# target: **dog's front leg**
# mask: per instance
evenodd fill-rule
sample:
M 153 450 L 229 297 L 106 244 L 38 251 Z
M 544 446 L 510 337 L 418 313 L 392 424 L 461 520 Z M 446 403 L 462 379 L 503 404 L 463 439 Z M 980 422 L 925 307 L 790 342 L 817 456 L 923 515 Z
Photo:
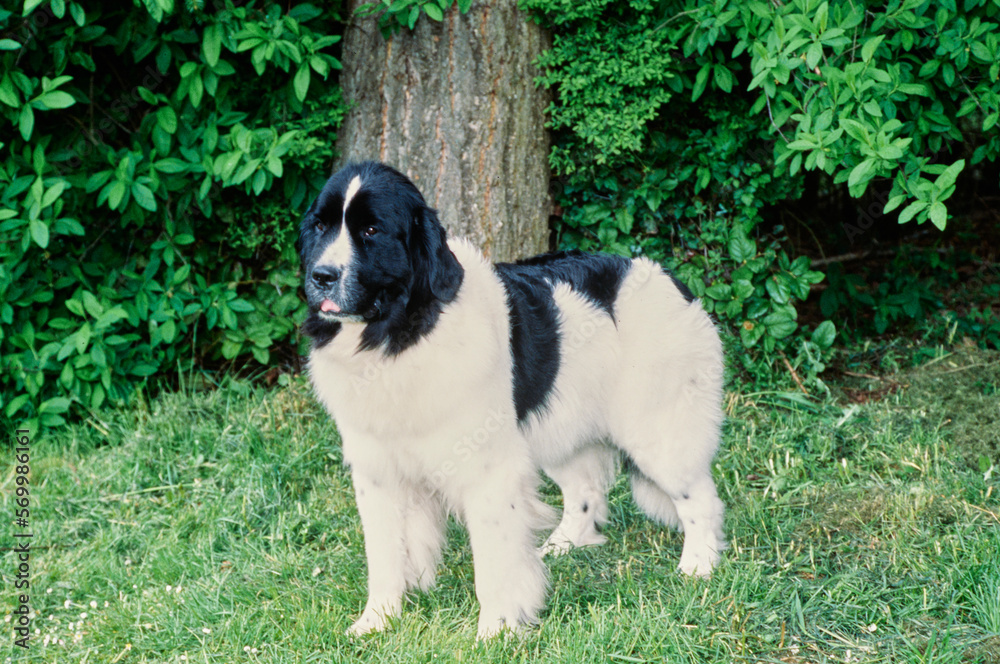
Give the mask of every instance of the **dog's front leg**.
M 464 514 L 473 554 L 476 592 L 481 607 L 477 635 L 479 639 L 489 638 L 503 631 L 534 623 L 544 603 L 547 581 L 546 569 L 537 550 L 535 531 L 541 526 L 546 508 L 538 499 L 535 490 L 536 474 L 519 461 L 504 461 L 501 468 L 495 469 L 490 478 L 472 490 L 464 505 Z
M 401 483 L 384 477 L 377 480 L 355 469 L 352 474 L 357 504 L 362 523 L 368 570 L 368 599 L 362 615 L 348 630 L 348 634 L 359 635 L 384 629 L 391 618 L 399 615 L 405 586 L 405 560 L 403 512 L 405 505 L 405 496 Z

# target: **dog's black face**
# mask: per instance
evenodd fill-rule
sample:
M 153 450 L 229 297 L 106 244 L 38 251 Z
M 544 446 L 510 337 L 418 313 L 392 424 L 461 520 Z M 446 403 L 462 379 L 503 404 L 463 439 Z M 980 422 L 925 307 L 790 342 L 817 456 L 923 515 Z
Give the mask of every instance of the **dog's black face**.
M 367 162 L 349 165 L 331 177 L 302 220 L 300 228 L 301 257 L 305 274 L 305 291 L 310 313 L 303 330 L 320 346 L 330 341 L 346 322 L 366 325 L 362 337 L 362 348 L 375 348 L 384 345 L 387 353 L 399 353 L 432 329 L 443 305 L 454 299 L 464 275 L 461 267 L 447 246 L 444 229 L 415 186 L 402 174 L 382 164 Z

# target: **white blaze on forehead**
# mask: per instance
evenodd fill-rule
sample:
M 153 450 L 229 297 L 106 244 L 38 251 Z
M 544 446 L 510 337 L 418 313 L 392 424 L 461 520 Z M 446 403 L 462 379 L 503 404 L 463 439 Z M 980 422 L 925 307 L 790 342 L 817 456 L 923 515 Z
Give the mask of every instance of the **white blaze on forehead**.
M 350 182 L 344 195 L 343 214 L 346 217 L 346 212 L 349 205 L 354 196 L 356 195 L 361 186 L 361 179 L 359 175 L 356 175 Z
M 326 248 L 316 264 L 337 267 L 343 269 L 349 265 L 352 259 L 354 251 L 349 232 L 346 225 L 346 211 L 352 200 L 360 189 L 362 183 L 360 176 L 356 175 L 350 182 L 344 195 L 344 201 L 342 211 L 342 223 L 336 240 Z

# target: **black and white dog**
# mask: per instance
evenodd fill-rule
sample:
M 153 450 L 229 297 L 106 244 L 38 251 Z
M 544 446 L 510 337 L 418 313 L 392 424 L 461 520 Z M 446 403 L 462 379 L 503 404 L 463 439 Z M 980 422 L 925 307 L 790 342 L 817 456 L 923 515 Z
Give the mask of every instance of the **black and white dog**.
M 709 575 L 725 545 L 722 534 L 723 508 L 709 469 L 720 438 L 723 362 L 720 340 L 708 315 L 685 287 L 649 260 L 577 253 L 552 253 L 517 263 L 492 265 L 467 241 L 447 241 L 444 229 L 415 186 L 404 175 L 384 165 L 370 162 L 348 166 L 331 177 L 301 223 L 301 249 L 310 314 L 303 329 L 313 342 L 309 363 L 314 389 L 338 424 L 364 530 L 369 591 L 366 609 L 349 631 L 355 635 L 381 629 L 400 611 L 404 591 L 433 586 L 449 510 L 467 526 L 473 552 L 480 638 L 534 621 L 544 602 L 547 574 L 540 555 L 604 541 L 597 527 L 607 520 L 606 494 L 622 460 L 630 473 L 635 501 L 649 517 L 684 530 L 679 569 L 688 574 Z M 534 533 L 544 525 L 547 509 L 536 494 L 539 467 L 559 485 L 565 499 L 562 520 L 539 551 Z

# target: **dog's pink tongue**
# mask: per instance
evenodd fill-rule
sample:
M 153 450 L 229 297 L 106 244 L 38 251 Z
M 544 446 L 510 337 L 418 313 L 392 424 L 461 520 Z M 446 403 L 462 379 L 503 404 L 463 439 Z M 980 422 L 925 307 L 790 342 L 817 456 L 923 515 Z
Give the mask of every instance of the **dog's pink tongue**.
M 321 304 L 320 310 L 326 312 L 331 312 L 338 313 L 342 310 L 334 302 L 328 299 L 324 299 Z

